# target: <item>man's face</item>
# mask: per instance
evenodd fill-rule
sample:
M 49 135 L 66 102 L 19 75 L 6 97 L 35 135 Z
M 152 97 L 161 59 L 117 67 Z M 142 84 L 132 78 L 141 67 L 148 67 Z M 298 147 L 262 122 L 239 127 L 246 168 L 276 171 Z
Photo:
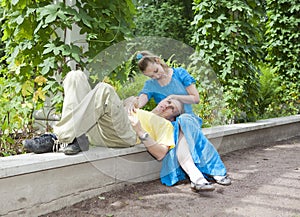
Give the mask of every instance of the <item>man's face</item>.
M 161 117 L 162 117 L 169 120 L 174 120 L 175 117 L 179 115 L 180 115 L 180 111 L 182 110 L 181 105 L 182 104 L 178 101 L 173 99 L 164 99 L 159 103 L 153 111 L 153 112 Z

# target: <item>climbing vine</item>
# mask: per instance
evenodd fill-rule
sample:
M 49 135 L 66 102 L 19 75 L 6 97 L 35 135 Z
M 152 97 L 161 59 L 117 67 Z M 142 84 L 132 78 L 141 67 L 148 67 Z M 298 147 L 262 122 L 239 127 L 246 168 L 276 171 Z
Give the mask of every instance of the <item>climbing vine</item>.
M 5 54 L 1 58 L 1 93 L 1 105 L 0 109 L 1 119 L 1 148 L 6 145 L 12 144 L 12 140 L 7 139 L 22 129 L 30 130 L 34 110 L 40 109 L 44 104 L 46 97 L 51 95 L 51 106 L 55 106 L 59 112 L 62 104 L 62 90 L 61 81 L 70 69 L 70 64 L 83 69 L 98 52 L 130 35 L 133 24 L 132 18 L 136 9 L 130 0 L 97 0 L 75 1 L 75 5 L 70 5 L 68 1 L 60 1 L 44 0 L 31 1 L 25 0 L 1 0 L 1 29 L 2 35 L 1 42 L 4 46 L 3 53 Z M 82 41 L 73 41 L 67 37 L 70 30 L 75 30 L 81 37 Z

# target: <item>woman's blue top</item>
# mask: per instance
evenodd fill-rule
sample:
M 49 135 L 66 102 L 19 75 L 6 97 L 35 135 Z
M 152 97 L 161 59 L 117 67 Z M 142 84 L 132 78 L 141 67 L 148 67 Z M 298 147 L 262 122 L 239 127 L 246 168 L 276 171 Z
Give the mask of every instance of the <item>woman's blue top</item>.
M 171 81 L 166 85 L 165 86 L 161 86 L 158 82 L 157 80 L 153 79 L 147 80 L 142 90 L 139 94 L 145 94 L 148 96 L 148 100 L 149 100 L 153 97 L 155 101 L 157 104 L 162 100 L 168 96 L 171 95 L 189 95 L 187 91 L 186 92 L 186 87 L 190 86 L 191 84 L 195 83 L 195 79 L 183 68 L 179 67 L 177 68 L 173 68 L 173 73 Z M 184 107 L 185 113 L 193 113 L 191 104 L 184 104 Z

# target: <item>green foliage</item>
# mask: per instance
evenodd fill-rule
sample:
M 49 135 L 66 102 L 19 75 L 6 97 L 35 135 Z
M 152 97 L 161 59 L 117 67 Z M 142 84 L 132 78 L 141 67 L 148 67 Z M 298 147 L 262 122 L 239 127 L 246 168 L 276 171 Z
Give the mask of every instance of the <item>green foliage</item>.
M 259 114 L 261 119 L 274 117 L 278 117 L 278 114 L 282 114 L 284 108 L 280 102 L 281 101 L 279 95 L 279 94 L 282 89 L 281 82 L 279 77 L 276 73 L 276 68 L 270 68 L 265 64 L 261 64 L 260 67 L 262 74 L 261 72 L 260 79 L 260 88 L 258 100 Z
M 4 45 L 1 41 L 0 39 L 0 59 L 1 57 L 0 62 L 0 64 L 3 64 L 4 48 Z M 3 9 L 4 8 L 0 7 L 0 17 L 4 16 L 3 15 Z M 0 25 L 2 26 L 3 21 L 4 20 L 0 19 Z M 0 33 L 0 38 L 2 38 L 3 34 L 1 30 Z
M 29 103 L 24 102 L 24 98 L 16 94 L 16 91 L 21 88 L 20 84 L 14 80 L 8 81 L 4 77 L 0 77 L 0 96 L 1 94 L 0 103 L 0 124 L 1 122 L 0 129 L 1 137 L 0 142 L 1 148 L 0 152 L 0 156 L 4 156 L 21 153 L 20 143 L 17 138 L 18 138 L 21 132 L 27 132 L 27 128 L 31 123 L 31 119 L 26 117 L 30 117 L 33 105 Z
M 139 93 L 142 89 L 145 82 L 148 78 L 145 76 L 141 74 L 137 74 L 139 75 L 136 75 L 129 81 L 125 83 L 120 87 L 118 88 L 117 92 L 121 99 L 124 99 L 131 96 L 138 96 Z
M 299 31 L 300 15 L 300 6 L 298 1 L 294 0 L 291 1 L 283 0 L 276 1 L 272 0 L 267 0 L 268 20 L 266 26 L 266 41 L 265 48 L 267 52 L 266 62 L 275 68 L 281 88 L 278 92 L 278 97 L 277 106 L 281 107 L 279 115 L 295 114 L 300 112 L 299 106 L 300 96 L 300 54 L 300 35 Z M 277 110 L 275 106 L 274 110 Z
M 132 30 L 134 27 L 133 16 L 136 12 L 135 6 L 133 5 L 132 1 L 128 0 L 90 0 L 84 1 L 84 5 L 79 13 L 80 14 L 84 13 L 84 15 L 88 13 L 88 17 L 91 19 L 90 26 L 83 23 L 77 24 L 82 28 L 80 32 L 82 34 L 87 33 L 87 40 L 89 44 L 89 51 L 85 54 L 89 57 L 93 57 L 106 48 L 117 42 L 123 41 L 123 40 L 132 35 Z
M 4 47 L 2 59 L 1 74 L 3 77 L 3 84 L 6 89 L 2 89 L 1 102 L 1 115 L 4 115 L 1 123 L 2 127 L 0 133 L 8 137 L 18 130 L 23 130 L 24 127 L 30 129 L 33 111 L 42 107 L 46 97 L 51 95 L 55 96 L 51 100 L 53 107 L 54 105 L 59 113 L 62 105 L 62 87 L 61 82 L 70 68 L 70 63 L 83 69 L 93 58 L 97 53 L 115 43 L 124 40 L 126 37 L 131 35 L 131 30 L 134 26 L 133 19 L 135 8 L 131 1 L 127 0 L 86 0 L 81 5 L 81 1 L 76 1 L 75 5 L 69 5 L 69 1 L 59 2 L 55 3 L 51 0 L 28 1 L 18 0 L 2 0 L 0 13 L 2 14 L 1 24 L 1 40 Z M 71 29 L 78 32 L 82 39 L 81 41 L 73 41 L 66 36 Z M 1 135 L 2 141 L 1 146 L 10 140 Z M 14 103 L 9 106 L 9 102 Z
M 226 119 L 228 112 L 227 104 L 224 99 L 223 94 L 223 89 L 219 82 L 217 77 L 212 68 L 208 65 L 203 62 L 201 57 L 199 57 L 196 52 L 192 57 L 194 61 L 187 67 L 187 71 L 195 78 L 196 82 L 196 86 L 198 90 L 200 98 L 199 104 L 193 105 L 193 109 L 194 113 L 200 116 L 204 121 L 202 126 L 206 127 L 226 124 L 227 119 Z
M 187 2 L 178 1 L 174 0 L 172 1 L 139 1 L 139 4 L 137 6 L 137 14 L 135 20 L 136 27 L 135 32 L 136 36 L 156 36 L 171 38 L 188 44 L 190 43 L 191 31 L 190 23 L 191 19 L 191 14 L 184 12 L 191 8 L 191 4 L 187 5 Z
M 236 122 L 252 121 L 256 119 L 257 113 L 254 105 L 257 105 L 257 95 L 259 88 L 259 70 L 257 66 L 258 61 L 262 58 L 262 38 L 263 31 L 261 19 L 263 16 L 262 3 L 255 0 L 242 1 L 238 0 L 233 1 L 221 0 L 207 1 L 209 0 L 194 0 L 194 8 L 195 14 L 193 24 L 195 28 L 193 39 L 194 43 L 197 44 L 196 50 L 205 63 L 211 66 L 211 67 L 217 75 L 224 92 L 224 99 L 230 112 L 225 114 L 228 121 L 233 119 Z

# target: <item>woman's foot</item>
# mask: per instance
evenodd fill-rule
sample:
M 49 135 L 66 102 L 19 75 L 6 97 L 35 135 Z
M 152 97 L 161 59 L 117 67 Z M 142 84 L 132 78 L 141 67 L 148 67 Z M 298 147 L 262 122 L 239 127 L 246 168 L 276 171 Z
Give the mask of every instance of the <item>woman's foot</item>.
M 193 182 L 191 182 L 191 189 L 196 192 L 212 191 L 216 190 L 215 189 L 214 186 L 210 183 L 208 182 L 200 184 L 196 184 Z
M 231 179 L 226 175 L 224 176 L 212 176 L 215 182 L 221 185 L 225 185 L 226 186 L 231 185 Z

